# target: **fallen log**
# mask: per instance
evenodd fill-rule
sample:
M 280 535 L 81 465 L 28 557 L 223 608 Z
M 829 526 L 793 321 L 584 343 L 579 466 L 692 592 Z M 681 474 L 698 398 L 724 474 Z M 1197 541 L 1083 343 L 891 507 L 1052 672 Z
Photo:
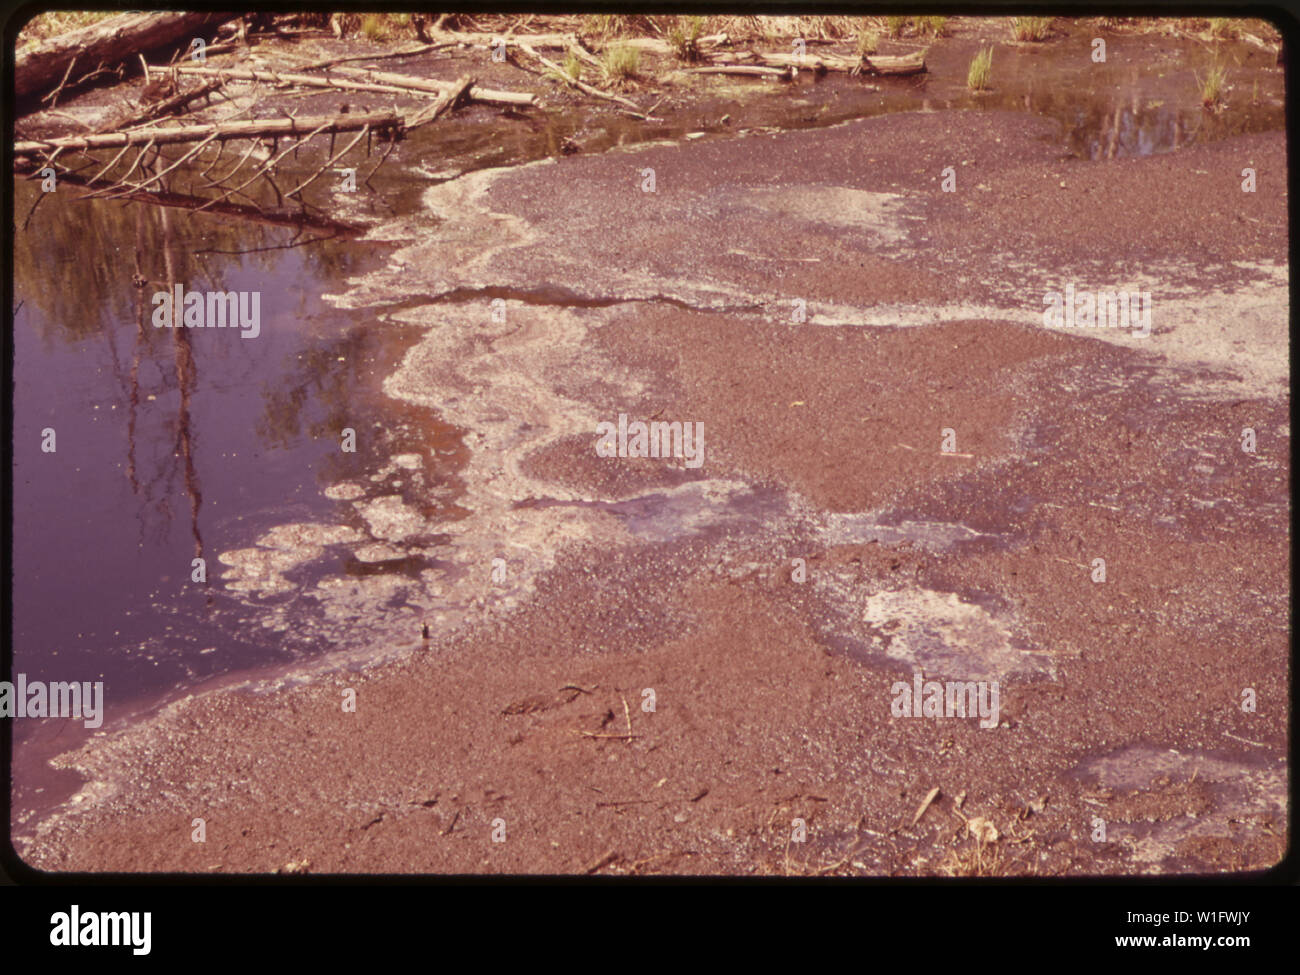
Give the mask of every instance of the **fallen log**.
M 440 43 L 427 43 L 408 48 L 384 52 L 336 57 L 308 63 L 299 63 L 294 65 L 295 70 L 299 71 L 316 70 L 327 68 L 346 62 L 363 60 L 370 61 L 394 58 L 411 57 L 452 46 L 450 41 Z
M 443 93 L 433 103 L 406 119 L 405 128 L 409 131 L 436 120 L 442 114 L 453 107 L 464 97 L 474 84 L 474 79 L 468 76 L 464 76 L 456 81 L 454 88 Z
M 222 83 L 218 81 L 205 83 L 194 89 L 181 92 L 154 104 L 140 112 L 125 119 L 100 127 L 97 131 L 101 133 L 122 130 L 146 123 L 161 117 L 173 114 L 175 110 L 187 107 L 189 103 L 202 98 L 210 98 L 211 94 L 222 87 Z
M 460 33 L 440 31 L 434 35 L 440 40 L 463 43 L 469 46 L 480 46 L 493 47 L 504 41 L 508 46 L 526 44 L 535 49 L 552 49 L 565 50 L 573 39 L 573 34 L 524 34 L 473 32 Z M 617 38 L 615 44 L 657 54 L 670 55 L 674 53 L 674 49 L 667 41 L 656 38 L 630 38 Z M 699 48 L 724 46 L 730 41 L 726 32 L 697 38 L 696 43 Z
M 745 65 L 722 64 L 704 67 L 688 68 L 688 72 L 700 74 L 725 74 L 729 75 L 767 77 L 787 81 L 792 80 L 796 70 L 792 65 L 783 68 Z
M 375 131 L 401 132 L 403 123 L 397 112 L 384 111 L 311 118 L 283 118 L 138 129 L 122 132 L 63 137 L 47 140 L 34 140 L 14 143 L 14 157 L 26 157 L 59 149 L 82 150 L 186 143 L 212 138 L 219 141 L 263 137 L 278 138 L 295 135 L 307 135 L 317 131 L 324 132 L 354 131 L 368 127 Z
M 903 56 L 870 56 L 862 55 L 858 63 L 848 70 L 852 73 L 885 76 L 905 76 L 927 72 L 923 52 L 916 52 L 912 54 Z
M 202 29 L 235 18 L 238 14 L 209 12 L 191 13 L 148 12 L 124 14 L 107 18 L 95 24 L 51 38 L 18 52 L 14 64 L 14 87 L 16 98 L 23 99 L 39 93 L 71 75 L 74 64 L 89 73 L 102 64 L 112 64 L 136 57 L 139 53 L 157 49 L 198 35 Z
M 451 82 L 361 68 L 327 68 L 325 72 L 343 74 L 349 77 L 362 78 L 376 84 L 384 84 L 443 95 L 456 89 L 460 82 Z M 470 87 L 468 97 L 472 100 L 514 105 L 529 105 L 535 101 L 535 95 L 525 92 L 512 92 Z
M 593 53 L 584 46 L 578 35 L 574 34 L 571 38 L 568 50 L 576 57 L 586 62 L 590 65 L 598 69 L 603 69 L 602 63 L 595 57 Z
M 312 87 L 404 94 L 441 95 L 455 88 L 456 82 L 446 82 L 381 72 L 368 72 L 363 69 L 333 69 L 333 73 L 354 76 L 353 72 L 377 77 L 374 81 L 351 81 L 325 76 L 281 72 L 262 69 L 181 67 L 176 69 L 179 74 L 239 80 L 259 81 L 275 84 L 293 84 Z M 471 99 L 484 102 L 512 105 L 532 105 L 535 99 L 531 93 L 472 88 L 468 94 Z M 377 80 L 378 75 L 391 79 L 403 79 L 419 84 L 411 85 Z
M 395 86 L 373 83 L 355 82 L 312 75 L 306 75 L 268 70 L 260 70 L 237 68 L 207 68 L 187 67 L 176 69 L 179 73 L 203 77 L 217 77 L 223 81 L 230 80 L 254 81 L 277 85 L 296 85 L 340 90 L 361 91 L 395 94 L 406 94 L 410 92 Z
M 827 70 L 832 70 L 888 76 L 902 76 L 923 73 L 927 70 L 922 52 L 898 56 L 864 56 L 857 58 L 825 54 L 814 57 L 806 56 L 802 58 L 787 54 L 772 54 L 757 52 L 753 55 L 764 64 L 778 66 L 805 67 L 816 70 L 819 65 Z

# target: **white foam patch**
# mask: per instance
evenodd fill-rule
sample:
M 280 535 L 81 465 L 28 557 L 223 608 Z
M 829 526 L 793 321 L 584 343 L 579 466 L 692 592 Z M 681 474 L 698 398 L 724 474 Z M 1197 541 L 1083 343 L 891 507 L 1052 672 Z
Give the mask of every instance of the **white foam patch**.
M 863 599 L 862 621 L 884 635 L 884 655 L 922 670 L 926 677 L 944 677 L 967 680 L 996 680 L 1011 674 L 1042 669 L 1039 659 L 1013 647 L 1010 628 L 979 605 L 964 601 L 956 594 L 920 589 L 875 592 Z
M 388 495 L 366 502 L 353 502 L 359 513 L 366 522 L 371 535 L 380 540 L 392 542 L 401 541 L 423 530 L 425 526 L 425 519 L 413 508 L 406 504 L 400 496 Z
M 927 549 L 947 549 L 958 543 L 999 536 L 983 533 L 962 524 L 938 522 L 905 520 L 893 525 L 879 524 L 879 513 L 863 513 L 833 513 L 826 516 L 826 525 L 822 533 L 822 539 L 827 544 L 833 545 L 875 541 L 887 545 L 892 545 L 908 540 Z
M 290 591 L 295 588 L 285 577 L 285 573 L 319 558 L 324 554 L 326 546 L 354 542 L 362 536 L 349 526 L 306 523 L 295 523 L 277 526 L 257 539 L 255 547 L 227 551 L 218 554 L 218 560 L 231 569 L 221 575 L 227 589 L 234 592 L 255 593 L 265 597 Z
M 868 191 L 836 186 L 794 186 L 786 188 L 745 190 L 740 200 L 743 204 L 761 209 L 784 222 L 795 223 L 821 223 L 869 234 L 883 244 L 899 244 L 906 240 L 907 232 L 902 222 L 905 198 L 902 194 Z
M 1213 398 L 1256 396 L 1266 398 L 1289 395 L 1289 268 L 1285 265 L 1242 263 L 1236 266 L 1264 276 L 1230 291 L 1170 284 L 1189 277 L 1186 268 L 1111 280 L 1093 275 L 1078 277 L 1064 272 L 1059 281 L 1027 295 L 1022 306 L 977 303 L 841 305 L 809 305 L 809 323 L 828 326 L 918 327 L 951 321 L 985 319 L 1045 328 L 1043 296 L 1047 290 L 1061 290 L 1070 281 L 1079 289 L 1098 291 L 1142 291 L 1151 293 L 1151 334 L 1141 338 L 1130 329 L 1083 327 L 1050 329 L 1077 338 L 1105 342 L 1137 352 L 1160 356 L 1180 373 L 1170 379 L 1181 394 Z M 1190 370 L 1206 369 L 1229 374 L 1213 378 L 1191 375 Z

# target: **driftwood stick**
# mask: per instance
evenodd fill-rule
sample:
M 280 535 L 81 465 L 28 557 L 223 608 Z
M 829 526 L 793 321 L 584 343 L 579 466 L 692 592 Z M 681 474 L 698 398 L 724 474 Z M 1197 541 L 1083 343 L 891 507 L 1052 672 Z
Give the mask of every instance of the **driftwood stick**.
M 390 140 L 388 146 L 376 164 L 365 177 L 363 183 L 373 190 L 375 188 L 370 185 L 370 180 L 377 171 L 384 163 L 395 149 L 397 144 L 396 140 Z M 368 153 L 369 151 L 369 140 L 368 142 Z
M 739 65 L 723 64 L 714 66 L 692 68 L 684 69 L 692 73 L 701 74 L 721 74 L 745 76 L 768 77 L 781 80 L 792 80 L 796 69 L 792 66 L 781 68 L 750 65 Z
M 57 98 L 67 84 L 69 78 L 77 60 L 77 56 L 73 56 L 63 77 L 58 86 L 48 94 L 42 98 L 42 102 L 48 101 L 53 108 L 57 103 Z
M 898 56 L 863 56 L 859 58 L 845 57 L 828 54 L 819 55 L 815 58 L 809 56 L 802 59 L 790 54 L 781 54 L 754 52 L 753 56 L 766 65 L 815 68 L 817 64 L 829 70 L 890 76 L 904 76 L 926 72 L 926 66 L 922 52 Z
M 186 67 L 178 69 L 183 74 L 238 80 L 263 82 L 279 85 L 298 85 L 310 87 L 395 94 L 407 94 L 405 90 L 396 86 L 383 84 L 356 82 L 318 76 L 259 69 Z
M 399 88 L 441 95 L 455 89 L 458 83 L 388 72 L 357 68 L 337 68 L 333 72 L 377 84 L 385 84 Z M 531 93 L 501 91 L 471 87 L 467 95 L 471 100 L 516 105 L 532 104 L 536 99 Z
M 223 86 L 221 81 L 205 83 L 194 89 L 171 96 L 124 120 L 103 126 L 96 131 L 101 134 L 112 131 L 122 131 L 148 122 L 161 116 L 170 114 L 176 109 L 186 107 L 190 102 L 209 95 Z
M 446 111 L 455 107 L 458 102 L 467 94 L 474 84 L 474 80 L 467 75 L 457 80 L 454 87 L 446 91 L 430 105 L 411 116 L 405 121 L 405 128 L 409 131 L 435 120 Z
M 526 43 L 520 42 L 516 45 L 523 51 L 553 71 L 565 83 L 587 94 L 617 103 L 631 110 L 639 118 L 648 119 L 634 102 L 626 98 L 603 91 L 570 76 L 557 64 L 541 55 Z
M 226 143 L 225 141 L 218 141 L 218 151 L 216 155 L 210 163 L 199 175 L 203 178 L 207 177 L 209 172 L 213 169 L 223 156 Z
M 353 237 L 364 232 L 365 227 L 297 210 L 266 210 L 260 207 L 228 202 L 213 205 L 209 199 L 164 190 L 128 192 L 126 197 L 157 206 L 193 211 L 202 206 L 211 206 L 210 213 L 270 226 L 326 230 L 335 236 Z M 88 190 L 81 177 L 69 174 L 60 178 L 60 189 L 68 188 L 83 196 Z
M 111 169 L 129 149 L 130 144 L 123 146 L 116 156 L 94 176 L 87 180 L 88 184 L 92 184 Z M 50 159 L 54 158 L 51 155 Z M 57 154 L 59 150 L 54 153 Z
M 300 140 L 293 140 L 289 146 L 271 157 L 260 167 L 243 183 L 227 192 L 219 199 L 223 200 L 228 199 L 231 194 L 242 190 L 261 175 L 272 171 L 277 163 L 292 151 L 302 142 L 308 141 L 327 128 L 328 123 L 324 123 Z M 367 127 L 362 130 L 367 133 L 371 130 Z M 200 206 L 199 211 L 205 208 Z
M 295 69 L 299 71 L 316 70 L 328 68 L 334 65 L 347 62 L 364 60 L 369 61 L 413 56 L 453 46 L 454 42 L 445 42 L 424 44 L 408 49 L 382 53 L 375 53 L 332 58 L 320 61 L 296 65 Z
M 568 49 L 577 57 L 586 61 L 593 66 L 599 68 L 603 68 L 601 62 L 581 43 L 581 39 L 576 35 L 573 35 Z
M 328 88 L 407 94 L 442 94 L 455 86 L 455 82 L 447 82 L 385 72 L 377 72 L 364 69 L 338 68 L 333 73 L 367 80 L 348 81 L 333 77 L 263 70 L 232 68 L 219 69 L 186 67 L 177 69 L 180 73 L 187 74 Z M 530 105 L 536 100 L 531 93 L 472 88 L 468 95 L 475 101 L 513 105 Z
M 167 168 L 147 179 L 139 185 L 140 190 L 147 190 L 149 183 L 155 182 L 162 188 L 162 177 L 188 162 L 213 143 L 217 136 L 213 134 L 203 141 L 198 143 L 171 165 Z M 111 195 L 109 199 L 113 199 Z
M 539 34 L 514 34 L 510 32 L 498 34 L 482 32 L 457 32 L 435 31 L 435 36 L 440 39 L 473 46 L 494 46 L 504 41 L 508 45 L 522 46 L 526 44 L 536 49 L 566 50 L 574 35 L 561 33 Z M 640 50 L 666 55 L 673 53 L 673 49 L 667 41 L 657 38 L 620 38 L 617 43 Z M 720 33 L 698 38 L 696 42 L 699 47 L 714 47 L 726 45 L 729 41 L 728 34 Z
M 147 156 L 151 148 L 155 147 L 155 144 L 151 139 L 137 155 L 132 164 L 124 175 L 117 181 L 120 184 L 126 182 L 136 169 Z
M 159 145 L 199 141 L 215 133 L 218 139 L 297 136 L 327 131 L 354 131 L 368 127 L 401 131 L 402 120 L 395 111 L 367 113 L 347 114 L 327 117 L 266 119 L 248 121 L 190 125 L 101 134 L 19 142 L 14 145 L 14 156 L 28 156 L 59 148 L 76 149 L 100 149 L 149 143 Z
M 349 144 L 329 159 L 312 175 L 297 186 L 285 193 L 285 197 L 292 197 L 304 189 L 322 175 L 332 164 L 345 155 L 367 135 L 367 131 L 363 129 Z
M 132 185 L 133 190 L 147 190 L 150 184 L 156 182 L 162 187 L 161 178 L 177 168 L 193 157 L 217 138 L 215 134 L 198 143 L 171 165 L 140 183 Z M 108 199 L 114 199 L 122 193 L 115 193 L 106 197 Z
M 257 140 L 250 140 L 247 148 L 236 164 L 236 166 L 223 176 L 215 180 L 210 180 L 205 184 L 209 187 L 213 187 L 222 185 L 228 180 L 232 178 L 246 163 L 258 146 Z M 224 146 L 224 141 L 220 144 Z

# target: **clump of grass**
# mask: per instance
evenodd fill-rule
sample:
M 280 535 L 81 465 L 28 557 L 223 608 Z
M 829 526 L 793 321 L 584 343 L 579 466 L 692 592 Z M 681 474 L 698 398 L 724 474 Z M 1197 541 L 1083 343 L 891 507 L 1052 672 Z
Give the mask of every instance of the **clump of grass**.
M 581 61 L 574 52 L 570 50 L 563 64 L 564 75 L 570 80 L 577 81 L 581 78 L 582 65 Z
M 581 20 L 581 32 L 585 35 L 600 37 L 613 36 L 621 30 L 621 19 L 616 15 L 593 14 L 583 16 Z
M 391 26 L 388 20 L 388 15 L 376 14 L 364 14 L 361 20 L 361 33 L 370 40 L 375 41 L 387 40 L 391 35 Z
M 1230 39 L 1236 36 L 1237 32 L 1237 28 L 1230 18 L 1209 18 L 1208 25 L 1210 35 L 1217 39 Z
M 774 41 L 794 38 L 835 40 L 855 37 L 862 17 L 817 15 L 811 16 L 742 15 L 737 16 L 716 15 L 707 18 L 712 32 L 725 33 L 734 40 L 757 41 Z
M 906 26 L 908 18 L 901 16 L 887 16 L 885 19 L 885 26 L 887 35 L 891 38 L 897 39 L 901 36 Z
M 639 50 L 626 44 L 618 44 L 610 47 L 606 50 L 603 61 L 603 67 L 608 77 L 614 81 L 625 81 L 633 79 L 639 74 L 640 65 Z
M 948 876 L 957 877 L 980 877 L 999 876 L 1005 874 L 1005 867 L 1003 862 L 1001 848 L 995 844 L 975 844 L 959 850 L 955 849 L 949 851 L 945 860 L 938 865 L 938 869 Z
M 670 28 L 667 40 L 678 60 L 690 62 L 698 60 L 700 56 L 698 41 L 703 32 L 705 20 L 701 15 L 686 18 L 678 17 Z
M 335 13 L 326 16 L 320 26 L 329 26 L 338 37 L 347 37 L 358 33 L 370 40 L 378 42 L 392 40 L 399 37 L 408 37 L 417 36 L 411 14 L 373 14 Z M 315 19 L 305 14 L 307 24 L 315 23 Z
M 603 38 L 614 36 L 650 36 L 663 33 L 663 23 L 665 18 L 657 18 L 644 15 L 601 15 L 584 15 L 579 23 L 582 35 Z
M 971 62 L 968 71 L 967 85 L 970 90 L 976 92 L 988 89 L 993 49 L 989 47 L 978 52 Z
M 863 28 L 858 35 L 857 46 L 857 50 L 860 56 L 874 55 L 877 51 L 879 42 L 878 34 L 873 30 L 867 28 Z
M 1220 107 L 1226 89 L 1227 71 L 1221 64 L 1212 64 L 1204 78 L 1196 77 L 1203 107 L 1210 110 Z
M 1036 42 L 1044 40 L 1048 35 L 1053 18 L 1049 17 L 1011 17 L 1010 22 L 1010 29 L 1013 38 L 1018 41 L 1031 41 Z
M 949 18 L 945 16 L 931 16 L 914 18 L 914 28 L 919 36 L 929 35 L 937 38 L 944 36 Z

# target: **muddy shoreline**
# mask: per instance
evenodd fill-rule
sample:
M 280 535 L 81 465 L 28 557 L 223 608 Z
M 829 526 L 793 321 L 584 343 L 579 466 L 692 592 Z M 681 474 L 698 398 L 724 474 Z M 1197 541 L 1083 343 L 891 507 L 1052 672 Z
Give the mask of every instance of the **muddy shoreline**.
M 396 248 L 387 266 L 355 279 L 335 303 L 421 332 L 384 392 L 465 433 L 463 516 L 432 529 L 409 492 L 357 507 L 378 542 L 437 558 L 405 616 L 385 611 L 393 589 L 356 581 L 315 591 L 327 616 L 377 620 L 356 670 L 322 665 L 284 686 L 194 696 L 54 761 L 87 777 L 74 801 L 18 837 L 21 856 L 38 870 L 223 873 L 606 873 L 1038 876 L 1250 872 L 1277 864 L 1287 846 L 1290 467 L 1286 157 L 1282 132 L 1258 132 L 1123 162 L 1063 159 L 1050 120 L 1006 111 L 907 112 L 804 131 L 637 146 L 470 173 L 423 190 L 420 209 L 373 232 Z M 1152 336 L 1043 328 L 1041 295 L 1068 281 L 1155 294 Z M 894 686 L 921 671 L 926 679 L 999 681 L 997 726 L 894 715 Z M 704 424 L 706 462 L 595 455 L 595 427 L 620 415 Z M 963 191 L 943 195 L 935 175 L 955 159 Z M 1257 168 L 1263 192 L 1240 193 L 1242 166 Z M 1240 450 L 1244 426 L 1258 433 L 1256 453 Z M 191 841 L 193 818 L 206 819 L 206 843 Z M 1106 559 L 1107 582 L 1089 578 L 1094 558 Z M 1256 713 L 1239 708 L 1243 687 L 1258 696 Z M 360 666 L 376 646 L 397 659 Z M 656 193 L 641 191 L 644 169 L 655 169 Z

